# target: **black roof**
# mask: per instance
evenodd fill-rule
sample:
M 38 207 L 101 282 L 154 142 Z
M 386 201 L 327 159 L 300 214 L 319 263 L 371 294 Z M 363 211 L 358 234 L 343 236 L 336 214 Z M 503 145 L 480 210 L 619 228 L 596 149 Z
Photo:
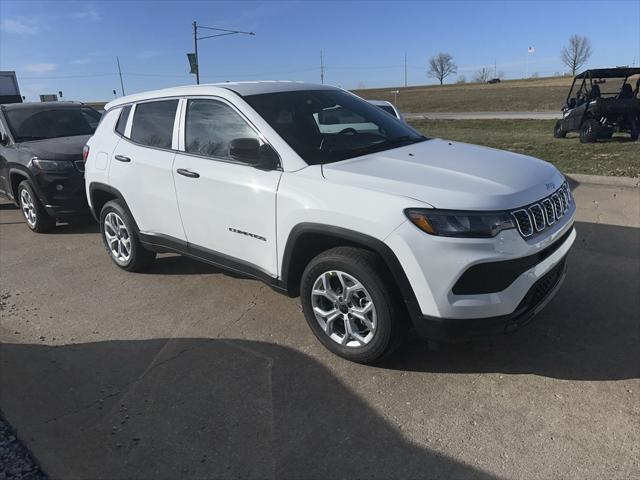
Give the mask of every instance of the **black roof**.
M 581 79 L 590 77 L 595 78 L 623 78 L 631 76 L 636 74 L 640 74 L 640 67 L 617 67 L 613 68 L 609 68 L 593 69 L 587 70 L 575 76 L 576 79 Z
M 55 101 L 51 101 L 49 102 L 29 102 L 19 103 L 3 104 L 2 107 L 3 110 L 17 110 L 22 109 L 29 110 L 27 109 L 37 110 L 44 109 L 49 110 L 59 108 L 80 107 L 84 104 L 77 102 Z

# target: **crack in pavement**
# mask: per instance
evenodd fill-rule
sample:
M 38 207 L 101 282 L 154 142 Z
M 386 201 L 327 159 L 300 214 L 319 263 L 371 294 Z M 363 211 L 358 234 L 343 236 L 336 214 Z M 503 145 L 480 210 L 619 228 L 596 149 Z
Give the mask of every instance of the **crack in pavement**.
M 191 348 L 187 348 L 182 350 L 175 355 L 155 364 L 152 363 L 141 375 L 119 387 L 117 391 L 115 392 L 99 398 L 81 407 L 79 407 L 73 410 L 47 420 L 43 422 L 45 425 L 77 414 L 87 410 L 96 405 L 114 397 L 124 394 L 128 388 L 145 378 L 150 373 L 159 367 L 173 361 L 186 352 L 200 347 L 193 347 Z
M 248 313 L 258 305 L 256 301 L 260 295 L 266 288 L 262 285 L 249 301 L 247 308 L 234 320 L 232 320 L 224 324 L 220 330 L 215 336 L 216 338 L 220 338 L 222 334 L 226 332 L 230 328 L 234 326 L 242 320 L 246 315 Z

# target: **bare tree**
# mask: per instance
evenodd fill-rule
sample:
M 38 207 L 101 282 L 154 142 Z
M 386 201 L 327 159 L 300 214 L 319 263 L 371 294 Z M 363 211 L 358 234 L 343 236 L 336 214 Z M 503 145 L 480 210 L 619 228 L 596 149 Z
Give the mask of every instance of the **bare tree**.
M 446 53 L 440 53 L 429 60 L 429 68 L 427 72 L 427 75 L 438 79 L 441 85 L 446 77 L 457 72 L 457 66 L 450 54 Z
M 569 40 L 569 44 L 562 49 L 561 54 L 561 60 L 571 71 L 572 75 L 575 75 L 577 70 L 581 68 L 588 59 L 592 55 L 592 51 L 589 39 L 585 36 L 573 35 Z
M 461 84 L 463 84 L 467 82 L 465 75 L 461 74 L 463 75 L 458 76 L 456 83 Z
M 483 67 L 474 74 L 474 81 L 480 83 L 485 83 L 491 78 L 491 74 L 490 70 L 484 67 Z

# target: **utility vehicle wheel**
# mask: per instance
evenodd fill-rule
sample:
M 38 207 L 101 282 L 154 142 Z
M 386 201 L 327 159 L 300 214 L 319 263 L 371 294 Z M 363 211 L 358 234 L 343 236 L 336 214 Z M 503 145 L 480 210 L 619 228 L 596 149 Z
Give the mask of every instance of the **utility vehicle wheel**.
M 591 119 L 589 119 L 584 121 L 580 128 L 580 132 L 579 134 L 581 143 L 591 143 L 596 142 L 599 136 L 600 125 L 598 121 Z
M 555 125 L 554 130 L 554 137 L 557 138 L 565 138 L 567 134 L 567 133 L 562 127 L 562 121 L 558 120 Z
M 145 249 L 139 241 L 134 221 L 128 212 L 117 199 L 106 203 L 102 209 L 100 217 L 100 228 L 104 244 L 112 260 L 120 267 L 125 270 L 135 272 L 145 270 L 154 260 L 156 253 Z
M 640 117 L 636 117 L 636 119 L 632 121 L 630 133 L 630 137 L 632 141 L 637 141 L 640 135 Z
M 324 252 L 312 259 L 305 269 L 301 281 L 301 301 L 306 320 L 314 334 L 332 352 L 346 359 L 361 363 L 372 363 L 391 353 L 400 345 L 406 329 L 404 319 L 399 315 L 400 309 L 388 286 L 391 280 L 379 257 L 373 253 L 362 249 L 347 247 L 337 247 Z
M 50 216 L 46 211 L 44 207 L 37 197 L 29 182 L 25 180 L 18 185 L 18 199 L 20 207 L 28 227 L 33 231 L 40 233 L 44 233 L 53 229 L 56 224 L 56 219 Z

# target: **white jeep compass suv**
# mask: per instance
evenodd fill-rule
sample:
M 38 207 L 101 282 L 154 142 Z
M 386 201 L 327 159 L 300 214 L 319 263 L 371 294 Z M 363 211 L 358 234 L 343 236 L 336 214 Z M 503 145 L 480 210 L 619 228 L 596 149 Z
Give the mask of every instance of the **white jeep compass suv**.
M 397 347 L 408 327 L 431 339 L 467 338 L 514 331 L 529 321 L 553 296 L 564 278 L 565 259 L 576 235 L 573 227 L 575 206 L 565 177 L 549 163 L 518 154 L 426 137 L 392 116 L 347 91 L 328 86 L 291 82 L 251 82 L 179 87 L 124 97 L 110 103 L 96 132 L 85 148 L 87 198 L 100 226 L 107 252 L 118 266 L 131 272 L 146 268 L 158 252 L 177 252 L 267 282 L 271 287 L 290 296 L 300 296 L 306 320 L 317 338 L 334 353 L 357 362 L 373 362 Z

